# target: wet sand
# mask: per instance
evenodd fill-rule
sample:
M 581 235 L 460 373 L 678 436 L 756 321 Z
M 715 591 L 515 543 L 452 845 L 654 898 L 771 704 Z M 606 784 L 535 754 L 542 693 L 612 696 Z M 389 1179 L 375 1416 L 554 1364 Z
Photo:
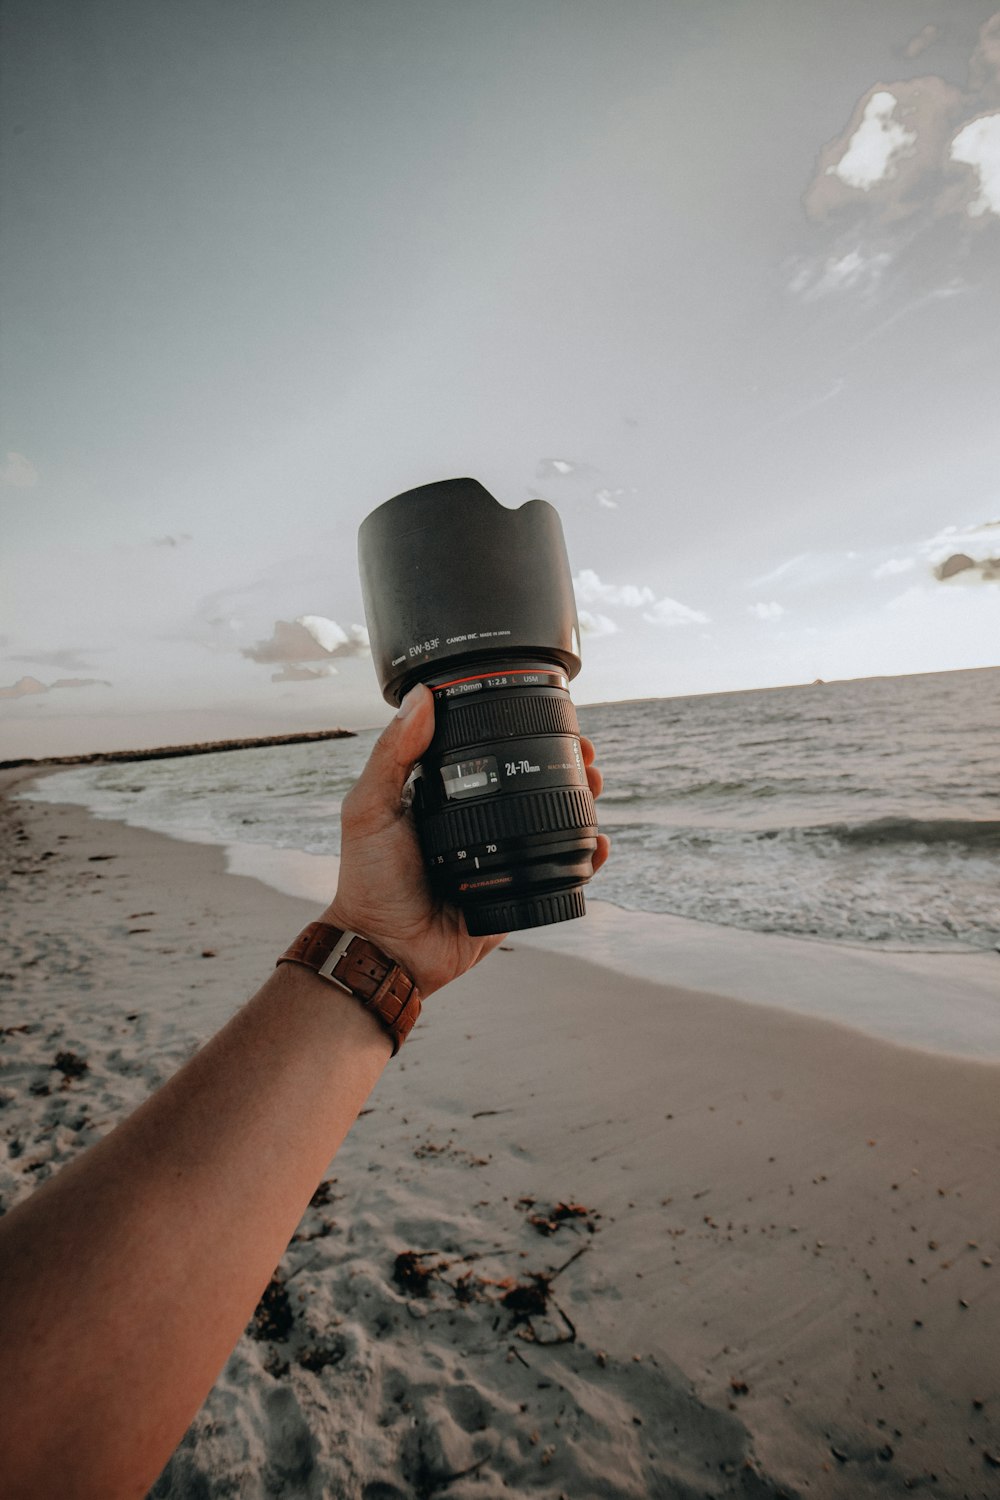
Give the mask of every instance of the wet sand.
M 247 1334 L 153 1493 L 363 1497 L 540 1495 L 566 1498 L 741 1495 L 995 1497 L 1000 1481 L 1000 1067 L 898 1046 L 816 1018 L 613 972 L 514 936 L 491 960 L 428 1002 L 413 1038 L 385 1075 L 306 1215 Z M 140 1101 L 245 1000 L 316 907 L 226 871 L 222 851 L 91 818 L 78 807 L 0 803 L 3 926 L 0 1192 L 5 1210 Z M 820 958 L 803 944 L 803 987 Z

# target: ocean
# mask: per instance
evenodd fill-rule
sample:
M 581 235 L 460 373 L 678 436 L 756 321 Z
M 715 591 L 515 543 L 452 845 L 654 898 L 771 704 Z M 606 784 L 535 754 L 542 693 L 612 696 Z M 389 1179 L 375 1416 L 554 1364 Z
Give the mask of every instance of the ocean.
M 601 826 L 612 838 L 612 858 L 590 891 L 602 900 L 630 910 L 671 914 L 717 925 L 894 951 L 988 951 L 1000 946 L 1000 668 L 940 674 L 869 679 L 733 693 L 600 704 L 580 708 L 581 729 L 594 740 L 607 786 L 598 806 Z M 377 735 L 373 728 L 352 739 L 67 770 L 40 780 L 28 794 L 36 800 L 80 802 L 97 815 L 219 845 L 335 855 L 339 844 L 338 812 Z

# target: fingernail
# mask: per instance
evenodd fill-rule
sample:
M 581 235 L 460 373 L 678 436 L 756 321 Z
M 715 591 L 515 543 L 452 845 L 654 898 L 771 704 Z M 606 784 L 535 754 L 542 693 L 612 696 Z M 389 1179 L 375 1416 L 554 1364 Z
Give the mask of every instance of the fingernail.
M 396 717 L 400 719 L 407 717 L 416 705 L 422 684 L 416 684 L 403 698 L 397 711 Z

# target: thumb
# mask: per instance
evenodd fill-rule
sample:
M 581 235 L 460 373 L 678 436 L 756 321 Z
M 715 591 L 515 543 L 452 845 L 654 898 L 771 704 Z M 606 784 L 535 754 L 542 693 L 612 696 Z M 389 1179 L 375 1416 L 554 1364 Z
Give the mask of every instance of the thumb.
M 374 746 L 366 766 L 354 789 L 354 798 L 357 810 L 369 814 L 380 812 L 398 813 L 404 784 L 414 763 L 430 744 L 434 730 L 434 701 L 432 692 L 423 684 L 418 684 L 406 694 L 396 715 L 385 728 Z

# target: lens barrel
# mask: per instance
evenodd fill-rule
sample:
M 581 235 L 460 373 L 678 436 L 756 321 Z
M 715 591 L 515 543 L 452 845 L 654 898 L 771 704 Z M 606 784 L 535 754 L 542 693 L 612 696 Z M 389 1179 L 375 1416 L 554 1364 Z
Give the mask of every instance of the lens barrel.
M 462 907 L 470 934 L 483 935 L 540 925 L 584 915 L 583 884 L 591 878 L 597 831 L 595 808 L 582 757 L 577 718 L 564 673 L 551 663 L 520 661 L 453 677 L 442 673 L 427 681 L 435 696 L 436 731 L 414 783 L 414 811 L 421 844 L 434 887 L 447 899 Z
M 389 500 L 366 518 L 359 533 L 359 562 L 372 651 L 384 696 L 394 704 L 418 681 L 434 691 L 436 733 L 413 778 L 413 814 L 432 885 L 442 896 L 462 908 L 470 934 L 483 936 L 565 920 L 585 914 L 583 886 L 592 876 L 598 824 L 580 747 L 579 726 L 567 686 L 580 667 L 578 626 L 572 584 L 558 512 L 536 499 L 513 511 L 502 506 L 475 480 L 459 479 L 424 486 Z

